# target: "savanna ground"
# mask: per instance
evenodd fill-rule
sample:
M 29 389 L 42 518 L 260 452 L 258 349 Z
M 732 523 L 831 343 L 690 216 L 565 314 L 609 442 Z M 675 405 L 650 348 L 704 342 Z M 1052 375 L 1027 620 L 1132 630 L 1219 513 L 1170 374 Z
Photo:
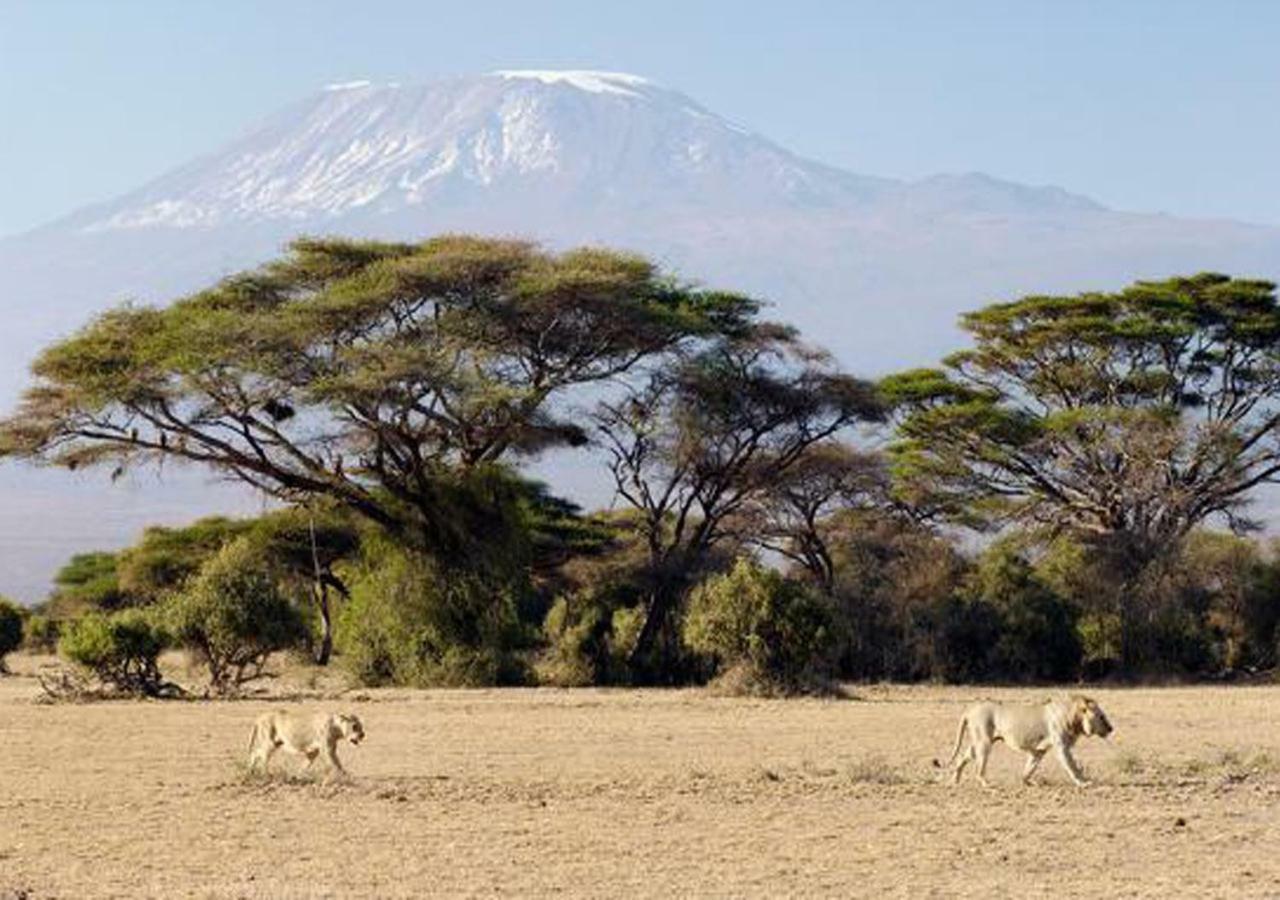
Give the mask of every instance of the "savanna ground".
M 504 690 L 472 691 L 338 691 L 332 677 L 297 671 L 271 691 L 295 696 L 227 702 L 119 702 L 41 706 L 33 669 L 49 660 L 15 657 L 16 677 L 0 679 L 0 897 L 214 897 L 613 896 L 1280 897 L 1280 686 L 1093 690 L 1119 730 L 1110 741 L 1084 741 L 1076 754 L 1097 782 L 1085 791 L 1073 789 L 1050 757 L 1033 788 L 1017 786 L 1018 756 L 998 747 L 990 769 L 998 789 L 939 786 L 929 760 L 949 752 L 963 703 L 980 696 L 1041 700 L 1045 690 L 859 686 L 853 701 L 723 699 L 702 691 Z M 364 718 L 369 740 L 340 751 L 354 778 L 330 786 L 287 771 L 269 780 L 247 777 L 242 763 L 251 724 L 260 711 L 282 705 L 306 709 L 350 709 Z

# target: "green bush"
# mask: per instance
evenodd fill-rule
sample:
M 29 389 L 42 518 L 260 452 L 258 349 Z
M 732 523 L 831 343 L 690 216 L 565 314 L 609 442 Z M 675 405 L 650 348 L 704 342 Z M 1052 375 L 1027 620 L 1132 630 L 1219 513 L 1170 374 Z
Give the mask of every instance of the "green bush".
M 537 667 L 538 681 L 566 688 L 592 685 L 603 682 L 607 670 L 609 617 L 606 609 L 594 602 L 590 596 L 580 593 L 557 597 L 544 620 L 543 631 L 547 646 Z
M 1086 613 L 1080 617 L 1077 626 L 1077 632 L 1082 648 L 1082 662 L 1087 678 L 1109 673 L 1120 665 L 1122 633 L 1120 615 L 1113 613 Z
M 64 629 L 58 644 L 59 653 L 74 663 L 88 670 L 109 687 L 124 693 L 151 696 L 159 696 L 173 692 L 174 688 L 165 682 L 158 667 L 158 657 L 168 644 L 168 635 L 149 610 L 132 609 L 110 614 L 92 612 L 72 622 Z
M 638 606 L 611 609 L 608 602 L 589 590 L 582 590 L 556 598 L 544 621 L 543 630 L 546 647 L 538 666 L 539 682 L 565 687 L 620 683 L 625 680 L 627 672 L 626 657 L 636 640 L 643 622 L 643 608 Z
M 1183 675 L 1209 671 L 1212 667 L 1213 655 L 1209 633 L 1201 618 L 1190 611 L 1175 606 L 1158 609 L 1144 624 L 1138 636 L 1142 641 L 1142 657 L 1145 671 L 1162 674 Z
M 6 672 L 5 656 L 20 647 L 23 641 L 24 625 L 22 610 L 15 604 L 0 596 L 0 673 Z
M 832 516 L 827 537 L 836 573 L 835 600 L 843 623 L 844 640 L 839 659 L 839 673 L 846 678 L 908 680 L 943 677 L 935 669 L 938 607 L 958 592 L 971 566 L 950 542 L 927 528 L 898 516 L 862 510 L 847 510 Z
M 928 611 L 928 623 L 920 622 L 916 626 L 928 636 L 932 656 L 928 669 L 929 677 L 951 683 L 969 683 L 989 680 L 998 673 L 997 648 L 1002 625 L 998 610 L 988 602 L 952 595 L 940 601 Z
M 625 660 L 638 640 L 645 618 L 645 608 L 641 605 L 615 609 L 611 616 L 611 644 L 615 660 Z
M 1058 682 L 1074 680 L 1079 673 L 1083 652 L 1080 636 L 1077 631 L 1078 611 L 1045 583 L 1011 543 L 1001 542 L 992 546 L 980 559 L 970 581 L 969 592 L 977 600 L 990 604 L 999 614 L 999 633 L 989 674 L 1019 681 Z
M 806 584 L 788 579 L 749 560 L 740 559 L 729 572 L 709 578 L 692 593 L 683 627 L 683 640 L 691 650 L 712 657 L 721 676 L 729 675 L 740 690 L 757 693 L 798 693 L 828 690 L 838 641 L 838 622 L 831 602 Z
M 519 620 L 516 592 L 508 585 L 494 585 L 474 575 L 452 572 L 445 578 L 428 560 L 382 542 L 370 541 L 360 568 L 349 580 L 351 594 L 338 619 L 334 644 L 343 661 L 362 683 L 370 685 L 473 686 L 526 683 L 527 673 L 518 653 L 529 641 Z
M 178 643 L 194 652 L 208 668 L 211 688 L 218 693 L 232 692 L 246 682 L 262 676 L 269 654 L 298 645 L 305 639 L 307 629 L 300 613 L 281 589 L 276 573 L 248 541 L 239 538 L 225 546 L 207 561 L 184 589 L 170 596 L 163 608 L 165 620 Z
M 52 653 L 56 652 L 60 631 L 60 622 L 56 619 L 45 615 L 33 614 L 26 620 L 24 643 L 26 648 L 31 652 L 46 653 Z

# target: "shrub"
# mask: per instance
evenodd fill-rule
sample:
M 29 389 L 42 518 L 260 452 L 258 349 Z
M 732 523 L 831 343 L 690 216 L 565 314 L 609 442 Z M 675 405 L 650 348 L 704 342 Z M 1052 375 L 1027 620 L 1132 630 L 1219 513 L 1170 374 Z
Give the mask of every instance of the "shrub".
M 193 651 L 208 668 L 211 688 L 217 693 L 229 693 L 248 681 L 262 676 L 269 654 L 298 645 L 305 638 L 306 628 L 300 613 L 280 588 L 276 573 L 247 541 L 239 538 L 225 546 L 206 562 L 184 589 L 173 595 L 164 603 L 164 616 L 177 642 Z
M 519 621 L 516 591 L 506 584 L 494 584 L 471 574 L 452 572 L 443 577 L 429 560 L 383 542 L 369 540 L 361 566 L 349 582 L 352 595 L 338 618 L 335 647 L 350 670 L 364 684 L 467 686 L 524 683 L 528 677 L 516 651 L 529 641 Z
M 615 659 L 624 661 L 635 646 L 643 626 L 646 611 L 642 605 L 614 609 L 611 618 L 611 642 Z
M 1146 671 L 1164 674 L 1181 675 L 1209 671 L 1213 658 L 1209 634 L 1200 617 L 1190 611 L 1171 605 L 1156 611 L 1142 626 L 1142 632 L 1145 667 Z
M 547 614 L 542 628 L 547 645 L 539 664 L 538 673 L 540 682 L 566 687 L 616 683 L 625 680 L 627 670 L 626 657 L 636 640 L 643 622 L 643 608 L 638 606 L 612 609 L 607 601 L 587 589 L 558 597 Z
M 33 614 L 26 620 L 24 643 L 26 648 L 31 652 L 48 653 L 56 652 L 60 631 L 60 622 L 56 619 L 45 615 Z
M 1120 615 L 1112 613 L 1089 613 L 1081 616 L 1077 626 L 1077 631 L 1082 648 L 1084 673 L 1086 678 L 1096 678 L 1114 672 L 1120 664 L 1120 651 L 1122 635 Z
M 980 559 L 971 579 L 969 590 L 974 599 L 990 604 L 999 614 L 999 635 L 992 660 L 993 674 L 1024 681 L 1072 681 L 1079 672 L 1083 651 L 1077 628 L 1078 612 L 1046 584 L 1011 543 L 1001 542 L 992 546 Z
M 956 594 L 968 572 L 968 563 L 948 541 L 928 529 L 897 516 L 859 510 L 847 510 L 832 517 L 828 541 L 836 573 L 835 598 L 843 623 L 843 645 L 839 661 L 840 675 L 851 678 L 908 680 L 941 677 L 934 667 L 938 605 Z
M 729 572 L 709 579 L 692 592 L 682 636 L 689 649 L 713 657 L 720 675 L 730 674 L 738 689 L 755 693 L 795 693 L 828 690 L 838 635 L 837 618 L 830 602 L 811 587 L 741 558 Z
M 933 678 L 952 683 L 976 682 L 990 680 L 998 671 L 998 645 L 1002 625 L 999 613 L 994 606 L 982 600 L 951 596 L 939 601 L 929 612 L 931 620 L 920 629 L 931 638 L 932 657 L 928 671 Z
M 68 624 L 57 644 L 61 655 L 89 671 L 107 686 L 124 693 L 158 697 L 172 692 L 176 689 L 164 681 L 158 666 L 158 656 L 168 644 L 167 632 L 156 621 L 153 613 L 138 608 L 110 614 L 92 612 Z
M 607 668 L 609 618 L 608 611 L 583 592 L 557 597 L 544 621 L 543 632 L 548 645 L 537 668 L 539 682 L 565 687 L 585 686 L 603 682 Z
M 24 625 L 22 610 L 15 604 L 0 596 L 0 673 L 8 672 L 4 657 L 20 647 L 23 641 Z

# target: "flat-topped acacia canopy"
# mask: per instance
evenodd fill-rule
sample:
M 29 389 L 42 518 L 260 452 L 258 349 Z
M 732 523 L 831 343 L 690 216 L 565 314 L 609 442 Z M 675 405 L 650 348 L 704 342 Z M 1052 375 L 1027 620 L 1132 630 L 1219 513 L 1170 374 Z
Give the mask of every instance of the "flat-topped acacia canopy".
M 974 345 L 945 359 L 942 368 L 910 371 L 885 379 L 881 389 L 899 406 L 900 422 L 896 459 L 899 489 L 915 502 L 972 522 L 1020 521 L 1117 547 L 1132 572 L 1215 515 L 1236 527 L 1249 526 L 1241 513 L 1253 488 L 1280 475 L 1280 314 L 1274 283 L 1209 274 L 1135 284 L 1117 292 L 1032 297 L 990 306 L 962 317 L 962 326 L 973 336 Z
M 454 500 L 463 481 L 470 491 L 497 490 L 502 480 L 484 474 L 513 455 L 584 440 L 580 429 L 550 412 L 551 399 L 572 387 L 618 377 L 642 361 L 691 341 L 749 331 L 758 304 L 743 296 L 693 288 L 664 275 L 643 257 L 596 248 L 551 253 L 529 243 L 457 235 L 412 244 L 305 238 L 291 244 L 283 258 L 160 308 L 123 305 L 100 316 L 78 333 L 44 351 L 32 367 L 35 380 L 16 413 L 0 423 L 0 452 L 66 467 L 103 464 L 119 468 L 168 457 L 203 464 L 287 501 L 326 495 L 431 548 L 490 522 L 469 522 Z

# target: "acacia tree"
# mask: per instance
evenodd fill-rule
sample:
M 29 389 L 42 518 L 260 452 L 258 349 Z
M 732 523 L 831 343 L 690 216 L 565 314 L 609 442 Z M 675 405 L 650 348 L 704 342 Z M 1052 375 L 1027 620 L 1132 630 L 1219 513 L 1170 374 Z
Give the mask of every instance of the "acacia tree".
M 752 317 L 756 305 L 746 298 L 680 286 L 637 256 L 587 248 L 554 255 L 522 242 L 449 236 L 414 244 L 307 238 L 293 242 L 285 258 L 162 308 L 124 306 L 101 316 L 76 335 L 45 350 L 33 365 L 35 380 L 17 413 L 0 423 L 0 452 L 72 468 L 96 463 L 121 468 L 166 458 L 201 464 L 292 503 L 323 496 L 350 508 L 448 564 L 456 564 L 506 526 L 503 513 L 513 505 L 511 481 L 493 468 L 514 455 L 584 440 L 582 430 L 552 413 L 553 400 L 573 388 L 614 378 L 647 357 L 703 335 L 736 331 Z
M 803 569 L 825 594 L 833 593 L 836 577 L 835 565 L 829 543 L 833 516 L 843 510 L 888 510 L 891 506 L 887 465 L 879 454 L 857 450 L 846 443 L 832 440 L 810 447 L 747 506 L 739 528 L 742 539 L 779 554 Z
M 901 491 L 937 509 L 976 524 L 1022 523 L 1086 541 L 1111 566 L 1121 587 L 1122 657 L 1131 663 L 1136 589 L 1146 573 L 1200 523 L 1217 517 L 1237 530 L 1251 525 L 1243 513 L 1252 491 L 1280 473 L 1280 313 L 1273 283 L 1206 274 L 1138 284 L 1117 292 L 1031 297 L 982 309 L 961 319 L 975 346 L 946 358 L 943 369 L 912 371 L 884 380 L 882 388 L 901 410 L 896 466 Z
M 871 384 L 830 369 L 823 358 L 799 345 L 792 330 L 762 324 L 749 333 L 723 340 L 656 370 L 621 399 L 602 403 L 593 418 L 620 498 L 636 510 L 648 555 L 648 580 L 643 623 L 628 661 L 639 676 L 646 677 L 659 636 L 675 639 L 672 618 L 715 547 L 736 534 L 734 520 L 802 459 L 808 450 L 858 422 L 880 417 L 879 400 Z

